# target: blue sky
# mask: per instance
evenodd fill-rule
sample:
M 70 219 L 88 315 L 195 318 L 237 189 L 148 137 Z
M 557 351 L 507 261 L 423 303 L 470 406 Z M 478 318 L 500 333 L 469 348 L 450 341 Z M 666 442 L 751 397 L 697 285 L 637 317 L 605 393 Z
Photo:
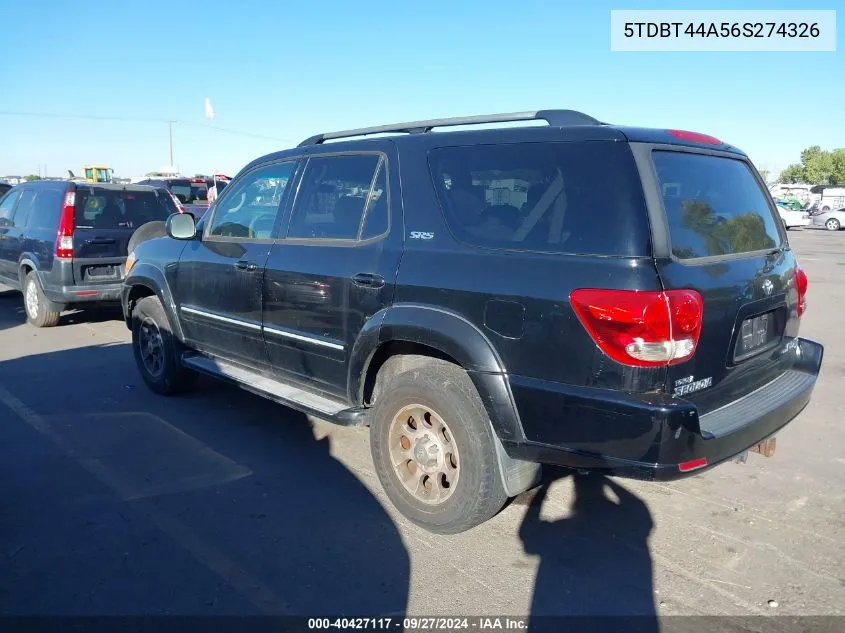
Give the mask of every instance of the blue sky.
M 37 173 L 39 166 L 55 176 L 90 162 L 112 165 L 118 175 L 135 176 L 168 164 L 168 125 L 158 120 L 173 119 L 174 162 L 186 173 L 235 172 L 255 156 L 293 145 L 315 132 L 423 118 L 546 108 L 575 108 L 614 123 L 689 129 L 709 133 L 743 148 L 760 167 L 777 170 L 796 160 L 806 146 L 845 147 L 845 47 L 840 36 L 836 53 L 639 53 L 610 51 L 610 10 L 691 8 L 842 9 L 840 3 L 823 0 L 808 8 L 797 2 L 698 2 L 575 3 L 562 0 L 481 0 L 254 2 L 59 2 L 44 0 L 38 12 L 6 9 L 0 51 L 3 69 L 0 96 L 0 175 Z M 128 120 L 45 118 L 4 114 L 10 112 L 120 117 Z M 246 136 L 207 127 L 202 103 L 209 96 L 216 112 L 212 125 L 256 136 Z M 845 11 L 839 11 L 837 31 L 842 34 Z

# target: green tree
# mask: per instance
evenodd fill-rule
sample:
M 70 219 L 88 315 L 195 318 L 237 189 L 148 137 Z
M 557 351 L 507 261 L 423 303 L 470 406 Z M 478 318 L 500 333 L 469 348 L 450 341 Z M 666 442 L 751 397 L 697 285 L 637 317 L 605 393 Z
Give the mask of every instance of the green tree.
M 801 162 L 789 166 L 780 174 L 779 182 L 787 184 L 795 182 L 801 182 L 810 184 L 833 185 L 845 185 L 845 148 L 841 148 L 830 151 L 821 149 L 817 144 L 805 149 L 801 154 Z
M 31 174 L 26 176 L 25 176 L 24 180 L 28 182 L 34 181 L 40 179 L 40 177 L 36 175 Z

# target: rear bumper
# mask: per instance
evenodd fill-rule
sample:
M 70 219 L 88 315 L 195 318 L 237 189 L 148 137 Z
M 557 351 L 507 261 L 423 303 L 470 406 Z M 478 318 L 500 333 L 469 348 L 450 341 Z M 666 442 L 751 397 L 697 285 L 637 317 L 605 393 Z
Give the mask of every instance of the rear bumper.
M 97 285 L 44 287 L 44 293 L 47 298 L 56 303 L 65 304 L 75 304 L 91 302 L 120 302 L 121 298 L 122 283 Z
M 700 416 L 691 402 L 661 394 L 636 395 L 591 388 L 574 388 L 548 383 L 511 376 L 511 386 L 526 436 L 525 442 L 504 442 L 507 451 L 512 457 L 575 468 L 607 471 L 617 475 L 650 480 L 671 480 L 697 473 L 738 456 L 756 444 L 772 436 L 797 416 L 809 402 L 821 367 L 824 348 L 816 342 L 795 338 L 790 352 L 796 356 L 792 369 L 755 391 L 719 409 Z M 679 466 L 691 462 L 703 465 L 685 472 Z M 550 416 L 557 425 L 553 434 L 548 421 Z M 535 415 L 542 415 L 545 420 L 538 426 Z M 560 412 L 559 417 L 550 415 L 551 410 Z

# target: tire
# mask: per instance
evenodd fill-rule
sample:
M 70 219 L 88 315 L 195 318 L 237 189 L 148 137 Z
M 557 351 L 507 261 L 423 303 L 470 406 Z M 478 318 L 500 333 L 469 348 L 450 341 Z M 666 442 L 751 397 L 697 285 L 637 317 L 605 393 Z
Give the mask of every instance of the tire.
M 152 221 L 144 224 L 133 233 L 128 243 L 127 252 L 131 253 L 137 245 L 152 238 L 159 237 L 166 235 L 165 225 L 165 221 Z
M 144 381 L 151 390 L 161 395 L 174 395 L 185 392 L 192 388 L 197 378 L 197 374 L 183 366 L 180 361 L 182 344 L 173 334 L 165 311 L 158 297 L 150 296 L 137 301 L 132 314 L 132 344 L 136 363 Z
M 29 271 L 24 279 L 23 290 L 24 306 L 28 323 L 39 328 L 57 326 L 61 313 L 61 307 L 48 299 L 44 294 L 35 271 Z
M 826 205 L 823 207 L 822 208 L 822 212 L 826 213 L 830 211 L 830 207 Z
M 832 231 L 836 231 L 840 230 L 841 226 L 839 221 L 835 218 L 830 218 L 825 222 L 825 226 L 827 230 Z
M 371 451 L 376 472 L 386 493 L 396 508 L 413 523 L 433 533 L 452 534 L 466 531 L 493 517 L 508 500 L 500 478 L 493 431 L 481 399 L 465 371 L 450 363 L 433 359 L 428 363 L 395 376 L 383 388 L 372 409 L 370 419 Z M 421 454 L 427 457 L 426 466 L 415 458 Z M 409 487 L 400 480 L 399 472 L 404 474 Z M 394 467 L 404 457 L 409 463 Z M 410 488 L 416 488 L 420 493 L 414 494 Z M 433 443 L 425 436 L 437 438 Z

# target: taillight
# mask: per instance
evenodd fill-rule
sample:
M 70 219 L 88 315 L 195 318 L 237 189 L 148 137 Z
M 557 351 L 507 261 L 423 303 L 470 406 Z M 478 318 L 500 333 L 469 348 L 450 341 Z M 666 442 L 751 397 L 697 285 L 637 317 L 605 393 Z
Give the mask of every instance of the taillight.
M 714 137 L 705 134 L 683 130 L 668 130 L 671 135 L 683 140 L 698 143 L 713 145 L 720 145 L 721 141 Z
M 75 190 L 68 190 L 65 195 L 62 206 L 59 223 L 56 247 L 56 257 L 61 258 L 73 258 L 73 240 L 74 226 L 75 204 Z
M 795 281 L 798 297 L 797 313 L 800 318 L 806 309 L 806 295 L 808 287 L 808 279 L 806 273 L 796 264 L 795 271 Z
M 675 364 L 688 360 L 694 355 L 700 334 L 703 314 L 703 300 L 698 292 L 686 289 L 662 291 L 641 291 L 590 289 L 577 289 L 570 294 L 571 305 L 582 323 L 601 350 L 616 361 L 628 365 L 650 367 Z

